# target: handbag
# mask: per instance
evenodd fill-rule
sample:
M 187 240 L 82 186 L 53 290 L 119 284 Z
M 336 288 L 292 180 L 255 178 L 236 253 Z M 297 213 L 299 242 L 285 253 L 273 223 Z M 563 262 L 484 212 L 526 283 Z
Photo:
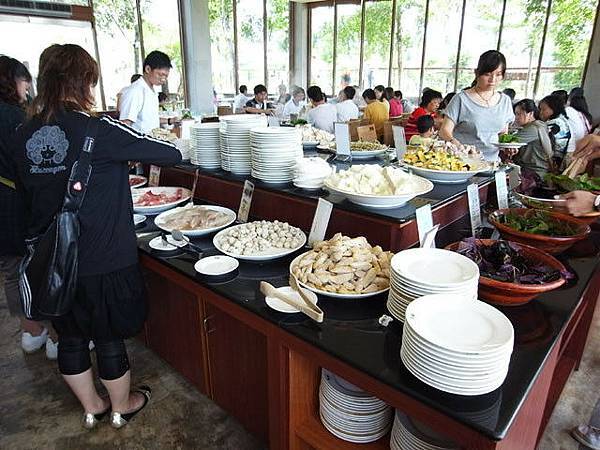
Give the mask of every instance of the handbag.
M 42 234 L 26 240 L 26 254 L 19 267 L 19 288 L 25 316 L 30 319 L 36 320 L 57 318 L 70 312 L 76 294 L 78 271 L 78 241 L 80 230 L 78 213 L 84 199 L 91 172 L 91 157 L 99 121 L 92 118 L 88 122 L 84 142 L 79 158 L 72 167 L 61 209 L 57 212 L 49 226 Z

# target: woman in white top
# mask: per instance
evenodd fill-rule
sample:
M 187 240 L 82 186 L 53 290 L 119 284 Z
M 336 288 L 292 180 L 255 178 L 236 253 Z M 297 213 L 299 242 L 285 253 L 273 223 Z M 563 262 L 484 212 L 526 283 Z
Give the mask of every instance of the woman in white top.
M 298 114 L 305 105 L 305 92 L 303 88 L 299 87 L 295 87 L 292 94 L 292 98 L 285 104 L 283 111 L 283 118 L 289 118 L 291 114 Z
M 340 122 L 346 122 L 353 119 L 357 119 L 359 115 L 359 110 L 357 105 L 353 101 L 356 91 L 352 86 L 346 86 L 340 93 L 340 101 L 336 104 L 337 116 L 337 120 Z
M 324 95 L 319 86 L 312 86 L 308 88 L 307 93 L 313 107 L 308 113 L 308 123 L 312 125 L 316 128 L 321 129 L 330 133 L 334 133 L 334 124 L 337 119 L 337 115 L 336 106 L 326 103 Z
M 496 90 L 498 84 L 503 80 L 506 68 L 506 61 L 503 54 L 494 50 L 489 50 L 481 55 L 475 72 L 476 82 L 473 87 L 460 92 L 451 100 L 445 111 L 445 116 L 439 134 L 444 140 L 453 142 L 457 145 L 466 144 L 473 145 L 482 152 L 485 159 L 489 161 L 498 161 L 498 148 L 493 145 L 498 142 L 498 134 L 508 131 L 508 126 L 515 118 L 511 101 L 508 96 Z
M 569 127 L 571 131 L 571 139 L 568 145 L 567 152 L 573 152 L 578 141 L 591 132 L 592 117 L 589 111 L 585 97 L 583 88 L 573 88 L 569 95 L 568 106 L 564 109 L 568 118 Z

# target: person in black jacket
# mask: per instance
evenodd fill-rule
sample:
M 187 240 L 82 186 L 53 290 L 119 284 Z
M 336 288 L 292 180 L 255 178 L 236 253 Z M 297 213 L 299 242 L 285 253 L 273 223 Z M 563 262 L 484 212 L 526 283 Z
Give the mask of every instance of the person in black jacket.
M 27 353 L 35 352 L 46 345 L 46 353 L 49 359 L 56 359 L 56 338 L 49 337 L 49 331 L 42 323 L 26 319 L 23 313 L 18 287 L 18 267 L 24 252 L 23 213 L 15 187 L 15 168 L 9 154 L 8 145 L 9 138 L 24 120 L 28 93 L 31 83 L 31 76 L 27 68 L 19 61 L 3 54 L 0 58 L 0 206 L 0 271 L 3 275 L 3 285 L 10 315 L 20 318 L 21 333 L 21 347 Z
M 138 263 L 136 239 L 132 217 L 133 209 L 128 179 L 128 161 L 132 160 L 162 165 L 173 165 L 181 161 L 180 153 L 174 145 L 151 138 L 109 117 L 95 117 L 90 112 L 94 105 L 93 89 L 98 80 L 98 65 L 85 50 L 76 45 L 66 44 L 55 48 L 40 66 L 38 81 L 38 95 L 31 105 L 30 120 L 18 129 L 11 144 L 18 171 L 17 186 L 24 196 L 26 222 L 25 227 L 26 237 L 36 236 L 45 230 L 62 204 L 71 168 L 80 155 L 88 121 L 98 121 L 98 128 L 92 158 L 92 172 L 86 194 L 78 216 L 80 222 L 78 280 L 76 298 L 70 313 L 52 321 L 59 335 L 58 361 L 61 374 L 84 408 L 84 426 L 91 428 L 111 410 L 110 421 L 113 427 L 120 428 L 146 405 L 150 397 L 150 389 L 145 386 L 130 392 L 130 370 L 124 339 L 136 335 L 142 328 L 146 316 L 145 290 Z M 107 390 L 109 398 L 101 398 L 95 389 L 88 345 L 90 338 L 95 344 L 100 379 Z

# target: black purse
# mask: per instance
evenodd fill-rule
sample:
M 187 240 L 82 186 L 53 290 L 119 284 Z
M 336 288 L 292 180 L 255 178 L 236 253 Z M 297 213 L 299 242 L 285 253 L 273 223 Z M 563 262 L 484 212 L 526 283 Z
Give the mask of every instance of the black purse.
M 71 309 L 76 293 L 78 273 L 78 241 L 80 230 L 78 213 L 84 199 L 91 172 L 91 156 L 95 141 L 99 120 L 91 119 L 87 123 L 86 134 L 80 156 L 72 167 L 62 207 L 44 233 L 26 240 L 26 255 L 19 266 L 19 287 L 24 313 L 27 318 L 36 320 L 59 317 L 68 313 Z

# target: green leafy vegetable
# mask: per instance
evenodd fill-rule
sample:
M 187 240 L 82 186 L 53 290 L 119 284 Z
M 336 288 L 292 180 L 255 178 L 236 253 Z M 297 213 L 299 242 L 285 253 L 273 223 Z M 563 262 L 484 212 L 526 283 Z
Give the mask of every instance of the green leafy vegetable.
M 302 119 L 295 119 L 290 121 L 290 124 L 294 126 L 300 125 L 304 125 L 308 123 L 306 120 Z
M 499 222 L 518 231 L 534 234 L 539 234 L 549 236 L 572 236 L 578 233 L 568 222 L 562 222 L 554 218 L 544 211 L 536 210 L 530 210 L 524 215 L 518 215 L 514 213 L 510 213 L 503 215 L 498 218 Z
M 513 134 L 507 133 L 499 136 L 499 143 L 507 144 L 508 143 L 518 143 L 519 141 L 518 137 Z
M 579 175 L 573 178 L 571 178 L 566 175 L 557 175 L 549 173 L 544 176 L 544 181 L 550 185 L 554 185 L 562 192 L 570 192 L 576 190 L 596 191 L 600 191 L 600 178 L 592 178 L 585 174 Z

